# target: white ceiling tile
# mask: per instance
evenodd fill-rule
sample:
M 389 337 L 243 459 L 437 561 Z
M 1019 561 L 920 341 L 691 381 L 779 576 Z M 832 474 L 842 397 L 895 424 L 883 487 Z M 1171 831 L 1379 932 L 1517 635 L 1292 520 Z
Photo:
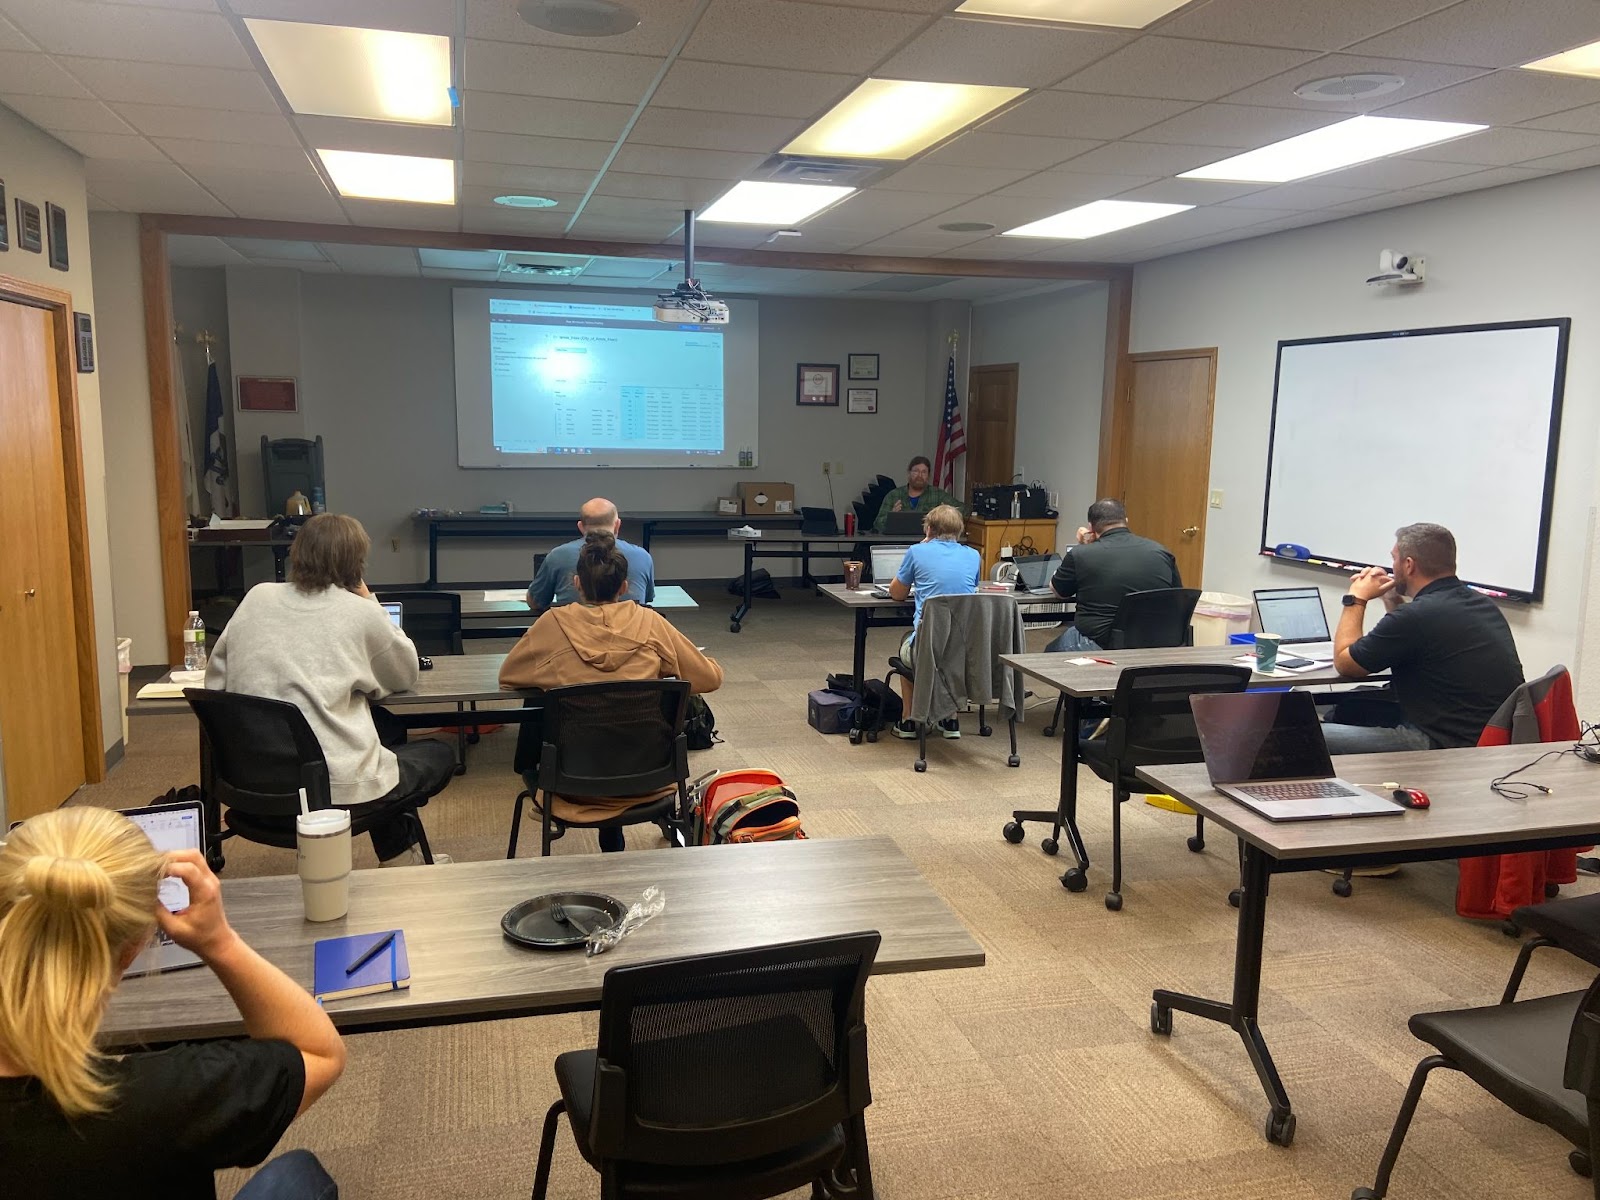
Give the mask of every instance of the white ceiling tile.
M 1029 171 L 1016 169 L 970 167 L 918 162 L 913 162 L 876 183 L 875 187 L 884 190 L 976 195 L 988 192 L 1026 177 Z
M 605 50 L 628 54 L 665 55 L 685 33 L 699 0 L 651 0 L 631 5 L 641 19 L 639 27 L 625 34 L 601 39 Z M 548 33 L 524 22 L 517 16 L 516 5 L 508 0 L 466 0 L 465 25 L 467 37 L 496 41 L 511 41 L 590 50 L 596 49 L 596 39 L 569 37 Z
M 822 113 L 846 94 L 858 82 L 855 76 L 769 68 L 742 67 L 679 60 L 675 62 L 653 97 L 653 102 L 671 108 L 810 119 Z
M 602 176 L 595 191 L 599 195 L 673 201 L 681 207 L 699 208 L 711 202 L 728 189 L 726 180 L 698 176 L 675 176 L 636 174 L 613 170 Z
M 637 243 L 656 243 L 673 235 L 681 224 L 681 218 L 673 220 L 660 219 L 656 220 L 634 221 L 597 215 L 592 217 L 584 214 L 567 236 L 574 238 L 613 240 Z
M 512 166 L 578 168 L 596 169 L 604 162 L 612 147 L 612 142 L 555 137 L 475 132 L 469 129 L 465 135 L 465 156 L 468 163 L 485 163 Z
M 167 162 L 167 156 L 147 139 L 136 135 L 55 131 L 54 136 L 88 158 L 153 162 Z
M 1331 186 L 1365 188 L 1386 191 L 1425 187 L 1433 182 L 1472 172 L 1474 168 L 1468 164 L 1428 162 L 1403 154 L 1335 171 L 1319 177 L 1317 181 Z
M 635 280 L 651 280 L 671 266 L 670 259 L 664 258 L 658 260 L 641 258 L 602 258 L 594 260 L 584 273 L 583 278 Z
M 982 131 L 1039 136 L 1070 137 L 1104 141 L 1114 140 L 1183 112 L 1191 106 L 1190 102 L 1074 92 L 1042 91 L 1031 94 L 982 126 Z
M 87 88 L 48 56 L 37 52 L 0 51 L 0 86 L 7 94 L 92 99 L 93 95 Z
M 580 139 L 613 140 L 620 135 L 633 109 L 631 105 L 469 91 L 463 102 L 465 128 L 469 131 L 553 136 Z
M 1526 122 L 1527 127 L 1540 129 L 1600 135 L 1600 103 L 1595 103 L 1553 114 Z
M 322 260 L 312 262 L 264 257 L 251 260 L 253 267 L 294 270 L 305 274 L 336 274 L 340 270 L 335 264 Z
M 512 42 L 493 42 L 469 39 L 466 43 L 463 85 L 470 93 L 491 92 L 582 100 L 637 104 L 664 63 L 661 57 L 596 52 Z
M 124 102 L 203 107 L 254 112 L 278 112 L 278 107 L 259 74 L 254 71 L 198 66 L 116 61 L 108 59 L 64 57 L 59 60 L 101 98 L 111 103 Z
M 249 69 L 253 65 L 229 22 L 220 15 L 93 3 L 82 0 L 6 0 L 7 17 L 50 54 L 159 63 L 200 65 Z
M 170 265 L 180 267 L 216 267 L 245 265 L 249 261 L 218 237 L 173 234 L 166 237 L 167 258 Z
M 238 15 L 272 19 L 322 23 L 454 36 L 456 30 L 456 5 L 454 0 L 230 0 L 229 7 Z M 169 0 L 154 0 L 164 4 Z
M 872 72 L 879 77 L 944 82 L 1036 87 L 1046 87 L 1130 43 L 1134 34 L 1121 31 L 1074 29 L 1051 25 L 1026 22 L 1011 23 L 950 17 L 937 23 Z
M 501 252 L 492 250 L 462 250 L 421 248 L 415 251 L 424 269 L 430 268 L 456 270 L 477 270 L 498 272 Z
M 1354 52 L 1438 62 L 1491 67 L 1512 67 L 1600 39 L 1600 7 L 1591 0 L 1540 0 L 1508 7 L 1504 0 L 1467 0 L 1351 47 Z
M 1403 207 L 1437 198 L 1435 194 L 1402 189 L 1395 191 L 1378 193 L 1368 198 L 1333 207 L 1323 211 L 1330 219 L 1334 219 Z
M 1121 141 L 1108 144 L 1072 159 L 1065 168 L 1075 172 L 1120 174 L 1142 176 L 1164 176 L 1173 175 L 1229 157 L 1233 152 L 1232 148 Z
M 877 237 L 964 203 L 970 198 L 964 195 L 920 192 L 883 191 L 870 189 L 852 196 L 805 223 L 804 228 L 807 238 L 832 233 L 859 235 L 856 240 L 865 240 L 865 236 Z
M 1080 154 L 1096 148 L 1101 142 L 1089 139 L 1027 136 L 993 132 L 981 129 L 965 133 L 918 160 L 922 162 L 977 167 L 991 167 L 1039 170 L 1059 165 Z
M 0 13 L 0 51 L 15 51 L 24 52 L 39 50 L 38 44 L 28 37 L 14 24 Z
M 514 234 L 545 237 L 561 235 L 572 215 L 572 207 L 556 210 L 519 210 L 491 205 L 464 209 L 462 215 L 463 228 L 471 232 Z
M 1256 148 L 1346 119 L 1344 113 L 1214 103 L 1200 106 L 1129 136 L 1131 141 L 1237 148 Z
M 1002 237 L 997 234 L 930 256 L 941 258 L 994 260 L 1006 260 L 1026 258 L 1039 251 L 1039 244 L 1032 239 L 1007 237 Z M 1074 259 L 1089 260 L 1093 256 L 1086 254 L 1074 254 L 1066 256 Z
M 1332 186 L 1318 182 L 1293 182 L 1269 186 L 1246 196 L 1222 202 L 1224 207 L 1263 208 L 1310 211 L 1326 208 L 1363 199 L 1385 189 Z
M 439 230 L 455 231 L 459 224 L 459 216 L 456 206 L 420 204 L 346 198 L 341 202 L 355 225 L 387 228 Z
M 109 134 L 126 134 L 134 131 L 108 107 L 99 101 L 61 97 L 14 95 L 0 92 L 0 102 L 34 124 L 53 133 L 86 132 Z
M 992 195 L 973 199 L 897 230 L 895 235 L 909 238 L 920 237 L 926 240 L 942 240 L 948 245 L 952 237 L 969 241 L 981 239 L 986 236 L 982 231 L 953 234 L 937 229 L 943 223 L 980 221 L 995 224 L 997 233 L 1054 214 L 1069 206 L 1050 198 Z
M 705 112 L 668 108 L 652 104 L 642 113 L 629 134 L 628 144 L 772 153 L 786 144 L 805 126 L 797 119 L 733 113 Z
M 1316 50 L 1337 50 L 1449 5 L 1457 0 L 1323 0 L 1213 0 L 1182 12 L 1161 26 L 1160 32 L 1166 36 Z
M 1459 83 L 1485 73 L 1485 68 L 1409 61 L 1377 57 L 1336 54 L 1316 59 L 1292 70 L 1232 93 L 1226 97 L 1228 103 L 1299 109 L 1311 112 L 1352 114 L 1373 111 Z M 1399 76 L 1405 81 L 1404 86 L 1385 95 L 1331 101 L 1308 99 L 1295 95 L 1294 88 L 1313 81 L 1357 74 L 1387 74 Z
M 1258 183 L 1236 183 L 1175 178 L 1169 178 L 1117 193 L 1115 199 L 1167 203 L 1202 205 L 1217 204 L 1260 192 L 1264 186 Z M 1269 208 L 1277 205 L 1263 204 Z
M 455 280 L 467 282 L 474 281 L 488 283 L 495 283 L 499 277 L 498 270 L 472 270 L 423 268 L 421 274 L 426 278 Z
M 307 167 L 299 172 L 265 172 L 222 166 L 190 166 L 187 171 L 237 215 L 251 218 L 346 223 L 348 218 L 326 184 Z
M 790 67 L 822 57 L 830 70 L 858 74 L 866 73 L 925 24 L 925 18 L 907 14 L 827 6 L 783 0 L 713 0 L 681 54 L 686 59 L 752 66 Z
M 255 260 L 268 258 L 283 262 L 323 262 L 328 260 L 320 244 L 309 241 L 298 241 L 238 236 L 225 238 L 226 244 L 248 259 Z
M 163 212 L 192 215 L 226 216 L 234 215 L 212 196 L 192 181 L 179 174 L 166 179 L 128 180 L 102 180 L 94 184 L 94 192 L 121 210 L 136 212 Z
M 396 247 L 323 243 L 323 252 L 345 272 L 350 274 L 417 277 L 421 273 L 416 250 L 408 247 Z
M 305 142 L 313 148 L 337 149 L 429 157 L 454 158 L 458 156 L 458 133 L 454 128 L 378 122 L 327 116 L 296 116 L 293 121 Z
M 192 107 L 119 103 L 115 112 L 137 130 L 148 136 L 227 142 L 243 142 L 255 145 L 295 146 L 299 144 L 294 128 L 286 117 L 279 113 L 226 111 Z
M 304 150 L 299 147 L 163 138 L 155 138 L 153 143 L 180 165 L 228 167 L 254 171 L 296 173 L 311 171 L 311 164 Z
M 1429 161 L 1467 163 L 1489 166 L 1511 165 L 1529 160 L 1591 148 L 1600 144 L 1596 137 L 1550 131 L 1515 128 L 1496 128 L 1412 152 L 1408 157 Z
M 209 13 L 217 11 L 216 0 L 104 0 L 105 3 L 136 8 L 143 7 L 157 7 Z
M 712 179 L 732 180 L 742 178 L 763 160 L 764 155 L 706 150 L 670 148 L 624 144 L 613 161 L 612 168 L 619 171 L 650 175 L 670 175 L 701 176 Z
M 513 193 L 551 196 L 554 192 L 583 194 L 594 180 L 595 171 L 587 169 L 552 167 L 531 167 L 472 162 L 464 164 L 463 175 L 464 186 L 483 188 L 490 196 Z
M 1121 174 L 1095 174 L 1065 170 L 1056 170 L 1037 174 L 997 190 L 994 195 L 1031 197 L 1060 201 L 1063 208 L 1097 199 L 1110 197 L 1142 185 L 1159 182 L 1160 176 Z
M 1580 169 L 1600 165 L 1600 147 L 1591 146 L 1587 149 L 1576 150 L 1541 158 L 1525 161 L 1522 166 L 1535 169 L 1563 171 Z
M 636 221 L 642 223 L 667 222 L 674 226 L 682 222 L 683 204 L 669 200 L 597 194 L 589 198 L 578 220 L 602 218 L 607 220 Z
M 1411 117 L 1502 125 L 1515 124 L 1600 101 L 1600 80 L 1512 70 L 1481 76 L 1423 96 L 1378 110 L 1380 115 Z
M 1063 81 L 1062 86 L 1071 91 L 1209 101 L 1294 68 L 1317 56 L 1309 52 L 1217 43 L 1204 43 L 1147 35 Z
M 1541 166 L 1538 162 L 1525 166 L 1503 166 L 1461 175 L 1448 179 L 1429 183 L 1416 190 L 1437 196 L 1453 194 L 1526 181 L 1543 177 L 1562 168 Z
M 974 233 L 963 234 L 943 233 L 937 240 L 924 234 L 910 235 L 898 233 L 858 245 L 853 252 L 868 255 L 885 255 L 925 257 L 956 249 L 975 240 Z

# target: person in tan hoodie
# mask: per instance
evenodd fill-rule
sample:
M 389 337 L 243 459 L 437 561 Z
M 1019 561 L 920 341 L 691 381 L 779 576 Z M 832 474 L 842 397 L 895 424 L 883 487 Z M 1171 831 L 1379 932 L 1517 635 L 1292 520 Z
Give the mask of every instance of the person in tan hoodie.
M 722 667 L 702 653 L 660 613 L 625 599 L 628 563 L 611 535 L 591 532 L 580 550 L 574 580 L 581 602 L 547 610 L 534 623 L 507 656 L 499 675 L 499 685 L 507 689 L 545 689 L 598 682 L 651 680 L 671 677 L 686 680 L 695 694 L 715 691 L 723 681 Z M 598 821 L 652 798 L 555 797 L 551 814 L 563 820 Z M 601 851 L 620 851 L 625 847 L 622 829 L 599 830 Z

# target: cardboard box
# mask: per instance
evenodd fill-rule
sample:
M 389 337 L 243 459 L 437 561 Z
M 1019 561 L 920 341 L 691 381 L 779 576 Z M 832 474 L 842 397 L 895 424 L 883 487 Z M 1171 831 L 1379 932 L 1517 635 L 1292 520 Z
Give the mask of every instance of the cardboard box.
M 743 514 L 749 516 L 791 515 L 796 512 L 794 485 L 787 483 L 742 483 L 738 485 Z
M 740 515 L 742 511 L 742 503 L 739 497 L 718 497 L 716 504 L 716 511 L 723 515 Z

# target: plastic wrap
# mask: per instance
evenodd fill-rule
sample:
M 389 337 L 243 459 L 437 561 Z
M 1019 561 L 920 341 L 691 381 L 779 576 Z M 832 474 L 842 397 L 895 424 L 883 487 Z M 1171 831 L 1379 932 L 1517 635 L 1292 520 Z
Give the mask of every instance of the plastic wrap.
M 652 886 L 645 889 L 639 900 L 634 903 L 620 921 L 609 927 L 597 930 L 588 937 L 586 944 L 586 956 L 593 956 L 603 953 L 616 945 L 626 936 L 662 912 L 666 905 L 666 897 L 658 887 Z

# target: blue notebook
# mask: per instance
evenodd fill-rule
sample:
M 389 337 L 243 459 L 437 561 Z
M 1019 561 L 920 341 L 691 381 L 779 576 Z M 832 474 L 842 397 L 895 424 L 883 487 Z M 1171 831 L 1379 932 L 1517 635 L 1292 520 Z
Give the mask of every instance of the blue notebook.
M 314 996 L 320 1002 L 348 998 L 407 988 L 410 983 L 409 964 L 403 931 L 395 930 L 373 932 L 344 937 L 319 940 L 314 947 Z M 395 935 L 391 943 L 351 974 L 346 969 L 358 961 L 375 945 L 382 942 L 391 932 Z

